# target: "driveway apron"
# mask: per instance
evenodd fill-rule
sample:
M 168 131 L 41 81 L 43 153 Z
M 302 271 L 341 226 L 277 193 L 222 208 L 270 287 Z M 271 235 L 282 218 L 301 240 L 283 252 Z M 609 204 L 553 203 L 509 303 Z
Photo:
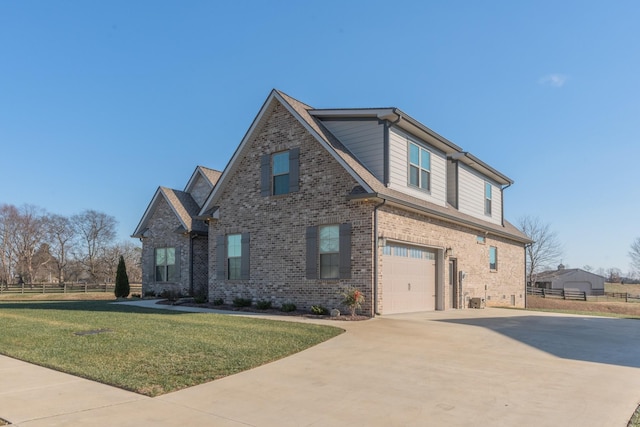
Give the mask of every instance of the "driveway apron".
M 386 316 L 360 322 L 325 322 L 346 329 L 346 333 L 293 356 L 232 376 L 155 398 L 149 398 L 0 356 L 0 416 L 19 426 L 177 426 L 181 425 L 218 426 L 609 426 L 625 427 L 640 398 L 640 322 L 629 320 L 574 316 L 501 309 L 478 309 Z

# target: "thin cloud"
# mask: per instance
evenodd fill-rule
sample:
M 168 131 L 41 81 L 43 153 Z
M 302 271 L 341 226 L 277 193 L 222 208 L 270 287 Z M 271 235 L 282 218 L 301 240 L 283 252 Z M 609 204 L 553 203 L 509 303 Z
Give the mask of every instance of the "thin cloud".
M 561 74 L 549 74 L 539 79 L 539 84 L 545 86 L 549 86 L 559 88 L 564 86 L 568 79 L 568 76 Z

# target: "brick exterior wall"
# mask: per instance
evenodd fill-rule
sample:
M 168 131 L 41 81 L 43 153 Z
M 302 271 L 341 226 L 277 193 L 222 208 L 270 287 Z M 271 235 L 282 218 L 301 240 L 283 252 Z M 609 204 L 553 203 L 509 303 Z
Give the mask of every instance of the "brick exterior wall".
M 452 248 L 453 252 L 451 258 L 457 259 L 457 270 L 466 272 L 466 277 L 460 286 L 464 307 L 468 307 L 470 298 L 478 297 L 484 299 L 487 306 L 509 306 L 524 307 L 525 296 L 524 263 L 524 245 L 488 234 L 484 244 L 478 243 L 477 236 L 485 233 L 473 229 L 384 205 L 378 212 L 378 228 L 380 236 L 392 240 L 441 250 L 441 255 L 445 248 Z M 440 260 L 444 272 L 440 276 L 445 310 L 451 308 L 451 296 L 449 286 L 449 263 L 448 258 Z M 382 268 L 384 257 L 380 249 L 378 256 L 380 268 L 379 273 L 378 298 L 379 310 L 384 312 L 384 304 Z M 489 246 L 496 246 L 498 251 L 497 270 L 492 272 L 489 267 Z
M 154 294 L 159 296 L 164 290 L 178 292 L 187 296 L 190 292 L 190 264 L 189 260 L 190 246 L 190 236 L 174 232 L 181 224 L 165 199 L 161 197 L 156 209 L 149 220 L 148 225 L 150 237 L 143 238 L 142 253 L 143 276 L 142 283 L 142 295 Z M 174 282 L 155 282 L 155 249 L 163 247 L 175 247 L 179 252 L 179 280 Z
M 293 302 L 299 309 L 308 310 L 311 305 L 321 304 L 328 308 L 347 309 L 340 305 L 340 292 L 351 284 L 364 292 L 366 300 L 361 312 L 366 315 L 374 315 L 374 285 L 373 228 L 375 203 L 371 201 L 348 201 L 346 197 L 357 183 L 284 107 L 276 103 L 272 109 L 264 114 L 259 125 L 243 149 L 216 204 L 220 206 L 220 218 L 209 222 L 209 300 L 221 299 L 230 304 L 236 297 L 271 301 L 274 306 Z M 483 233 L 472 229 L 385 205 L 379 211 L 379 236 L 397 241 L 438 249 L 438 275 L 443 310 L 452 308 L 448 280 L 449 258 L 444 259 L 444 249 L 450 247 L 458 263 L 457 270 L 467 272 L 461 287 L 464 307 L 468 307 L 470 298 L 479 297 L 484 299 L 487 306 L 511 306 L 524 307 L 524 252 L 522 244 L 488 235 L 485 244 L 477 243 L 476 236 Z M 306 280 L 306 240 L 305 233 L 307 226 L 352 223 L 351 244 L 351 280 Z M 263 197 L 260 191 L 260 163 L 261 155 L 300 147 L 300 191 L 284 195 Z M 250 276 L 248 280 L 217 279 L 217 259 L 216 236 L 248 232 L 250 236 Z M 378 311 L 384 310 L 382 266 L 384 258 L 378 247 Z M 489 246 L 498 247 L 498 270 L 489 270 Z
M 193 296 L 200 296 L 206 298 L 208 297 L 208 240 L 207 236 L 198 236 L 193 238 L 192 245 L 193 243 Z
M 229 304 L 237 297 L 271 301 L 274 306 L 292 302 L 300 309 L 308 310 L 311 305 L 320 304 L 328 308 L 338 308 L 343 312 L 347 309 L 340 306 L 340 292 L 350 285 L 357 286 L 365 295 L 366 301 L 361 313 L 368 315 L 373 314 L 372 287 L 372 204 L 347 201 L 346 196 L 357 183 L 281 104 L 276 103 L 271 111 L 265 112 L 261 122 L 246 145 L 217 203 L 220 207 L 220 219 L 211 221 L 209 228 L 209 300 L 221 298 Z M 342 223 L 351 223 L 352 279 L 312 280 L 306 278 L 306 227 Z M 271 153 L 300 147 L 299 165 L 300 175 L 300 191 L 283 195 L 263 197 L 260 190 L 260 159 L 263 154 Z M 217 280 L 216 236 L 233 233 L 250 233 L 250 280 Z

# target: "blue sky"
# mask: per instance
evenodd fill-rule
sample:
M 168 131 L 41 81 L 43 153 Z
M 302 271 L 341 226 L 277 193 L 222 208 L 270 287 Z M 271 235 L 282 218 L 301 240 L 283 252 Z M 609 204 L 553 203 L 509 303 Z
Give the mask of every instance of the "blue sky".
M 636 1 L 451 1 L 447 2 L 307 1 L 153 1 L 5 0 L 0 3 L 0 203 L 37 205 L 55 214 L 70 215 L 91 208 L 116 217 L 120 240 L 129 239 L 158 185 L 183 189 L 197 164 L 222 170 L 273 87 L 317 108 L 397 107 L 513 179 L 516 183 L 505 192 L 507 219 L 514 223 L 523 215 L 535 215 L 551 225 L 564 245 L 563 262 L 570 267 L 618 268 L 629 271 L 628 247 L 639 234 L 640 80 L 640 3 Z

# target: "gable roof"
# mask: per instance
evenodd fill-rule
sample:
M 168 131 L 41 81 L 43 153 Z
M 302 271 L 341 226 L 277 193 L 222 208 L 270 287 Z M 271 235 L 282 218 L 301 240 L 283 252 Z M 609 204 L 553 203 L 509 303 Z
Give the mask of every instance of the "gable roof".
M 357 161 L 353 155 L 341 155 L 340 150 L 346 154 L 348 150 L 329 132 L 307 113 L 312 108 L 274 89 L 268 97 L 225 168 L 218 182 L 200 211 L 200 215 L 204 217 L 215 205 L 222 190 L 238 164 L 244 150 L 254 133 L 259 127 L 266 114 L 276 102 L 285 107 L 322 146 L 350 173 L 362 187 L 370 191 L 370 186 L 359 174 L 367 175 L 368 181 L 377 181 L 369 171 Z
M 206 180 L 212 189 L 215 186 L 222 173 L 221 171 L 216 170 L 212 169 L 202 166 L 197 166 L 188 182 L 187 183 L 184 190 L 186 192 L 190 192 L 199 175 Z
M 569 276 L 573 275 L 577 273 L 585 274 L 597 277 L 605 281 L 605 278 L 599 275 L 587 271 L 579 268 L 569 269 L 562 268 L 555 270 L 550 270 L 539 273 L 536 276 L 536 282 L 549 281 L 564 276 Z
M 361 117 L 365 114 L 382 114 L 379 118 L 383 119 L 392 114 L 396 114 L 396 122 L 403 123 L 414 132 L 420 131 L 439 141 L 448 147 L 448 154 L 455 155 L 463 162 L 475 163 L 479 170 L 493 178 L 499 183 L 510 186 L 513 181 L 435 133 L 396 108 L 345 110 L 317 110 L 275 89 L 270 94 L 224 170 L 217 186 L 213 190 L 201 209 L 200 214 L 203 218 L 208 216 L 215 207 L 219 196 L 249 140 L 274 102 L 280 102 L 345 169 L 358 183 L 360 187 L 351 198 L 373 198 L 385 200 L 400 206 L 416 210 L 443 220 L 466 225 L 482 231 L 486 231 L 524 243 L 532 242 L 527 236 L 514 226 L 506 221 L 501 225 L 492 224 L 462 213 L 450 205 L 440 206 L 388 188 L 377 178 L 323 125 L 319 117 L 327 117 L 338 112 L 348 111 Z
M 148 223 L 157 208 L 160 201 L 164 199 L 168 204 L 176 216 L 182 226 L 173 231 L 177 232 L 185 233 L 196 232 L 202 234 L 207 233 L 207 226 L 203 221 L 196 219 L 199 209 L 198 205 L 189 193 L 161 186 L 156 191 L 139 224 L 131 237 L 143 238 L 145 232 L 148 228 Z

